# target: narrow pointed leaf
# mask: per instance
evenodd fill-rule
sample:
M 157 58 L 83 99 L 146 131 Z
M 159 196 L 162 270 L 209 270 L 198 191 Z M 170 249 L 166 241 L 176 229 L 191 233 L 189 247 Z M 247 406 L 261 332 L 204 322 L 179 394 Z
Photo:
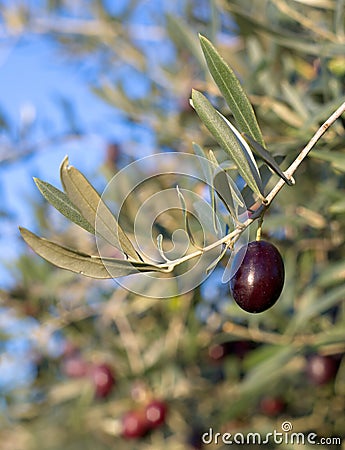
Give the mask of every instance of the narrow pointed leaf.
M 343 283 L 345 278 L 345 261 L 340 261 L 340 262 L 332 264 L 322 271 L 318 278 L 317 284 L 323 287 L 328 287 L 337 284 Z
M 236 214 L 234 204 L 230 187 L 228 182 L 227 175 L 221 168 L 215 173 L 213 182 L 215 190 L 227 209 L 232 217 L 236 218 Z
M 213 223 L 215 231 L 218 232 L 217 221 L 217 209 L 216 205 L 215 192 L 213 184 L 213 179 L 212 168 L 208 158 L 206 154 L 202 148 L 197 144 L 193 142 L 193 148 L 196 155 L 200 157 L 199 161 L 201 162 L 202 168 L 209 190 L 213 215 Z
M 74 167 L 69 165 L 67 156 L 62 163 L 60 170 L 61 180 L 65 191 L 71 202 L 77 205 L 81 213 L 91 226 L 95 226 L 97 221 L 97 233 L 103 237 L 109 243 L 133 259 L 139 261 L 141 258 L 128 238 L 109 209 L 102 200 L 97 192 L 84 176 L 83 174 Z
M 185 230 L 187 234 L 192 245 L 198 248 L 200 248 L 196 243 L 195 241 L 190 227 L 188 215 L 189 214 L 187 208 L 185 199 L 183 195 L 178 186 L 176 186 L 176 188 L 179 200 L 181 204 L 184 220 L 184 222 Z
M 208 39 L 200 35 L 200 39 L 201 45 L 208 67 L 213 78 L 231 110 L 240 129 L 250 135 L 263 146 L 265 145 L 261 131 L 251 104 L 238 79 L 235 74 Z
M 201 68 L 206 70 L 206 66 L 200 47 L 197 36 L 192 31 L 188 23 L 180 17 L 175 16 L 171 14 L 166 14 L 167 24 L 167 30 L 170 36 L 175 43 L 181 48 L 186 49 L 195 57 Z
M 342 172 L 345 172 L 345 154 L 341 152 L 337 151 L 318 150 L 314 150 L 310 152 L 309 156 L 315 158 L 323 160 L 331 163 L 332 167 Z
M 193 106 L 202 121 L 209 130 L 219 144 L 233 160 L 236 164 L 239 172 L 249 186 L 263 201 L 265 200 L 260 178 L 256 168 L 253 164 L 251 157 L 241 145 L 227 124 L 203 94 L 197 91 L 193 90 L 192 97 Z
M 96 234 L 95 233 L 94 227 L 83 217 L 78 209 L 70 200 L 66 194 L 50 184 L 41 180 L 37 178 L 34 178 L 35 183 L 41 193 L 48 202 L 53 206 L 62 214 L 67 218 L 84 229 L 92 234 Z
M 103 279 L 120 277 L 140 272 L 159 271 L 161 270 L 156 266 L 140 262 L 110 258 L 102 259 L 98 256 L 94 256 L 70 249 L 38 236 L 24 228 L 20 228 L 21 235 L 26 243 L 40 256 L 58 267 L 69 270 L 73 272 L 94 278 Z
M 288 179 L 282 171 L 279 166 L 275 160 L 268 151 L 257 142 L 249 135 L 247 133 L 243 133 L 243 134 L 245 138 L 251 146 L 255 153 L 264 160 L 267 165 L 280 177 L 290 186 L 294 184 L 293 181 Z
M 344 284 L 339 285 L 341 286 L 337 286 L 332 289 L 328 289 L 325 294 L 321 295 L 318 291 L 315 291 L 317 295 L 317 301 L 310 302 L 295 315 L 295 319 L 291 323 L 291 327 L 295 326 L 295 330 L 303 327 L 305 323 L 314 317 L 319 316 L 329 309 L 342 302 L 344 298 L 345 294 L 345 288 Z
M 228 165 L 224 163 L 222 163 L 221 162 L 220 167 L 227 175 L 228 184 L 230 189 L 231 189 L 231 193 L 233 198 L 240 207 L 244 207 L 245 205 L 241 198 L 238 196 L 241 195 L 238 190 L 238 194 L 237 192 L 237 189 L 235 184 L 232 180 L 231 176 L 228 174 L 229 170 L 233 170 L 233 168 L 229 169 Z
M 236 223 L 239 223 L 239 219 L 238 202 L 236 206 L 234 200 L 238 198 L 238 197 L 234 189 L 231 185 L 231 180 L 229 180 L 229 175 L 221 168 L 215 173 L 214 180 L 214 184 L 215 190 L 223 203 L 227 209 L 229 213 Z M 244 203 L 240 200 L 240 206 L 244 207 Z
M 256 161 L 252 152 L 249 146 L 241 134 L 233 124 L 227 119 L 218 111 L 217 111 L 220 116 L 228 126 L 235 136 L 241 147 L 251 168 L 253 175 L 255 178 L 259 186 L 261 186 L 261 179 L 258 167 Z

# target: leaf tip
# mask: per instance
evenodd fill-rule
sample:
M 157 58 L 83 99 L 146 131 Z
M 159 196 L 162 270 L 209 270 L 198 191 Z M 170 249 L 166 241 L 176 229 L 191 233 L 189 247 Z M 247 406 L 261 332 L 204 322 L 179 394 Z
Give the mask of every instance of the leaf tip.
M 19 226 L 18 227 L 18 228 L 22 238 L 26 241 L 25 236 L 26 235 L 31 232 L 28 231 L 30 230 L 27 230 L 25 227 Z
M 202 96 L 201 92 L 197 91 L 199 90 L 193 89 L 192 88 L 191 96 L 191 100 L 193 104 L 192 106 L 194 107 L 195 102 L 195 98 L 196 100 L 197 98 Z
M 207 42 L 208 40 L 203 34 L 199 33 L 198 32 L 198 36 L 201 43 Z
M 61 170 L 67 168 L 69 165 L 69 159 L 68 155 L 66 155 L 63 160 L 60 167 Z

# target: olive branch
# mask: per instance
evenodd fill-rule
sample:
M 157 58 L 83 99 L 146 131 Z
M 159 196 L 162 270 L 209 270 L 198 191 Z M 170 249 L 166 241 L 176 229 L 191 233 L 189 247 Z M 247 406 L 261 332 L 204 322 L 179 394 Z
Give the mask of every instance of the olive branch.
M 157 238 L 158 250 L 164 262 L 157 263 L 149 260 L 136 249 L 98 193 L 81 172 L 70 165 L 67 156 L 60 166 L 60 175 L 64 192 L 46 182 L 35 178 L 35 183 L 46 200 L 68 219 L 93 235 L 99 234 L 105 241 L 123 254 L 123 259 L 113 258 L 105 258 L 77 251 L 40 237 L 25 228 L 20 227 L 21 234 L 26 243 L 39 255 L 56 266 L 87 276 L 100 279 L 121 277 L 140 272 L 152 272 L 171 273 L 179 265 L 223 245 L 222 253 L 210 266 L 214 267 L 224 256 L 227 249 L 231 249 L 244 230 L 257 220 L 262 221 L 263 216 L 276 196 L 285 185 L 294 186 L 293 175 L 315 145 L 328 129 L 345 111 L 345 102 L 323 123 L 287 169 L 283 171 L 267 149 L 252 106 L 237 77 L 212 44 L 205 37 L 200 36 L 201 47 L 209 70 L 214 80 L 231 111 L 237 127 L 212 106 L 208 99 L 200 92 L 193 90 L 191 104 L 202 121 L 219 145 L 236 165 L 238 171 L 253 195 L 253 201 L 260 200 L 261 204 L 243 223 L 239 221 L 234 208 L 233 199 L 236 195 L 227 177 L 226 171 L 217 161 L 212 151 L 207 152 L 198 145 L 193 143 L 195 154 L 216 170 L 209 172 L 212 207 L 215 216 L 215 193 L 219 196 L 236 224 L 233 230 L 209 245 L 200 249 L 194 241 L 190 228 L 185 201 L 181 192 L 177 189 L 185 221 L 185 228 L 191 244 L 198 249 L 172 261 L 165 257 L 162 247 L 162 235 Z M 266 196 L 264 192 L 264 185 L 253 152 L 261 159 L 268 168 L 279 176 L 279 180 Z M 101 222 L 101 231 L 95 229 L 96 220 Z

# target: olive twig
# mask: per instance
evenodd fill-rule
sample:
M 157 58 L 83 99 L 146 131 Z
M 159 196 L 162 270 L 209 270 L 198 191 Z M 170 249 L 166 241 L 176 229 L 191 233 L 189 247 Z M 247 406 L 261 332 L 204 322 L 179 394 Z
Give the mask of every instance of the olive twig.
M 280 191 L 285 186 L 286 182 L 282 179 L 280 179 L 265 198 L 265 202 L 243 223 L 236 225 L 233 231 L 222 238 L 205 247 L 204 248 L 191 253 L 181 258 L 160 264 L 159 266 L 167 272 L 173 271 L 176 266 L 193 258 L 200 256 L 204 253 L 209 251 L 223 244 L 230 246 L 238 236 L 256 220 L 263 220 L 263 216 L 269 206 Z M 320 127 L 284 173 L 289 180 L 293 180 L 293 175 L 300 165 L 323 135 L 329 128 L 345 111 L 345 101 L 339 107 Z

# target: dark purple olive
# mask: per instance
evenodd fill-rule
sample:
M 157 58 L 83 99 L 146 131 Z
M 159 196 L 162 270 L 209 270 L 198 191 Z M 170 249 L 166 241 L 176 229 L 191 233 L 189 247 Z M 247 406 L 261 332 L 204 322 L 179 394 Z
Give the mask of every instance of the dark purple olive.
M 269 416 L 273 417 L 278 415 L 284 411 L 285 407 L 286 406 L 284 401 L 281 397 L 271 396 L 266 396 L 261 399 L 259 406 L 262 413 L 268 416 Z
M 165 421 L 167 410 L 167 406 L 165 402 L 158 400 L 152 400 L 145 408 L 145 415 L 147 423 L 149 429 L 153 429 L 158 427 L 164 423 Z
M 95 396 L 98 398 L 106 398 L 110 393 L 115 383 L 115 379 L 114 375 L 113 370 L 108 364 L 104 363 L 102 364 L 98 364 L 91 368 L 90 373 L 93 383 L 95 391 Z
M 143 436 L 147 433 L 148 429 L 147 426 L 147 422 L 144 413 L 141 411 L 133 410 L 129 410 L 122 418 L 122 436 L 127 439 L 135 439 L 139 438 Z
M 278 299 L 283 288 L 285 275 L 283 260 L 278 250 L 275 246 L 268 242 L 259 240 L 251 242 L 246 246 L 242 247 L 235 256 L 232 267 L 239 267 L 230 281 L 230 288 L 234 299 L 239 306 L 244 310 L 251 313 L 258 313 L 266 310 L 273 306 Z
M 308 358 L 307 369 L 307 376 L 311 383 L 315 385 L 321 385 L 325 384 L 334 379 L 336 375 L 339 365 L 340 361 L 332 356 L 325 356 L 316 354 L 312 355 Z

